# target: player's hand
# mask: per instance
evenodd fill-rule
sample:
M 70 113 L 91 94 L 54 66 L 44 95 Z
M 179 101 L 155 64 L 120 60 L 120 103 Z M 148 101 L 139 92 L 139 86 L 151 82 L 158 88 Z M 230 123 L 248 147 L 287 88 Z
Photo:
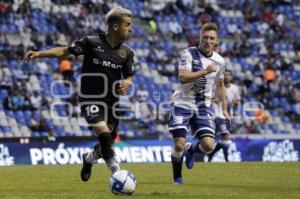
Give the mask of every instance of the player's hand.
M 224 109 L 223 114 L 225 118 L 229 123 L 230 125 L 231 123 L 231 118 L 227 110 L 225 110 Z
M 205 70 L 207 75 L 208 74 L 218 71 L 217 70 L 217 64 L 213 63 L 211 64 L 209 64 Z
M 121 80 L 118 90 L 117 90 L 119 95 L 126 95 L 130 86 L 131 86 L 132 82 L 133 81 L 127 80 Z
M 40 57 L 40 52 L 38 51 L 28 51 L 24 56 L 23 61 L 24 59 L 25 63 L 29 63 L 27 62 L 31 59 L 35 59 L 39 57 Z

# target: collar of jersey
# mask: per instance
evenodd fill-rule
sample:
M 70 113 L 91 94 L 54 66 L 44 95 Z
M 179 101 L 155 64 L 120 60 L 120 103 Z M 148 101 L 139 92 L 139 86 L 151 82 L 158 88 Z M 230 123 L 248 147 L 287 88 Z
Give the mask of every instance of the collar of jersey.
M 101 39 L 102 40 L 112 49 L 117 49 L 121 47 L 122 43 L 116 46 L 117 47 L 112 47 L 108 42 L 106 38 L 106 34 L 103 32 L 104 33 L 100 33 L 99 36 Z
M 202 52 L 198 46 L 197 49 L 200 53 L 202 55 L 207 58 L 214 56 L 213 55 L 213 51 L 211 55 L 207 55 Z

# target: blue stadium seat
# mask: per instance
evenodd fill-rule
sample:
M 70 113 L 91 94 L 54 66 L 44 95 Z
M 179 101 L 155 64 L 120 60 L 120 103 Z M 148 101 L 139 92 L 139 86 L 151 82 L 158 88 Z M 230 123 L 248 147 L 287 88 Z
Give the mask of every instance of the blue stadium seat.
M 40 133 L 38 132 L 32 132 L 31 136 L 32 134 L 32 137 L 40 137 Z
M 39 136 L 44 137 L 48 137 L 49 136 L 48 132 L 42 131 L 38 133 L 41 135 Z
M 65 136 L 65 134 L 64 130 L 61 126 L 57 127 L 59 126 L 55 126 L 54 131 L 54 133 L 56 137 Z

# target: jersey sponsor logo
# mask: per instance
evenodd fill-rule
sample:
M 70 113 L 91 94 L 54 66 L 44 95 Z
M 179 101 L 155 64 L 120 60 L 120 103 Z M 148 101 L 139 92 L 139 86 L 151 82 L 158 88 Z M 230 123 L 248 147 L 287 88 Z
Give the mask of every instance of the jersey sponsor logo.
M 197 80 L 196 80 L 194 84 L 194 90 L 195 94 L 204 94 L 205 90 L 205 85 L 207 82 L 205 78 L 201 78 Z
M 116 68 L 114 69 L 118 68 L 120 68 L 123 66 L 121 65 L 112 63 L 109 61 L 100 61 L 99 59 L 95 58 L 93 58 L 93 63 L 97 65 L 101 64 L 102 65 L 105 67 L 112 68 Z
M 119 49 L 118 52 L 119 56 L 124 59 L 125 58 L 127 57 L 127 53 L 125 49 Z
M 104 48 L 103 50 L 101 46 L 96 46 L 98 47 L 93 49 L 93 50 L 99 52 L 104 52 Z

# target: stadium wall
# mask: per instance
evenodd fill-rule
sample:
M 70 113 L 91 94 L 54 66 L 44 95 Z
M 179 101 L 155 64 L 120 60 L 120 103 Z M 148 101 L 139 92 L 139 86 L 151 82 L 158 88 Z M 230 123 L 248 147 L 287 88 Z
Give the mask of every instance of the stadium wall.
M 0 165 L 2 166 L 26 164 L 36 165 L 41 164 L 49 165 L 64 164 L 77 164 L 81 163 L 81 154 L 86 151 L 89 151 L 91 146 L 96 143 L 91 139 L 83 140 L 63 140 L 43 142 L 39 140 L 17 139 L 15 140 L 0 140 Z M 229 160 L 234 162 L 249 161 L 264 161 L 268 162 L 299 161 L 300 139 L 255 139 L 235 138 L 230 142 L 229 153 Z M 135 140 L 133 141 L 124 141 L 116 142 L 116 152 L 120 161 L 128 163 L 152 163 L 169 162 L 172 146 L 171 147 L 172 141 L 142 140 Z M 212 160 L 222 162 L 224 159 L 222 151 L 219 151 Z M 199 156 L 198 160 L 206 161 L 208 158 Z

